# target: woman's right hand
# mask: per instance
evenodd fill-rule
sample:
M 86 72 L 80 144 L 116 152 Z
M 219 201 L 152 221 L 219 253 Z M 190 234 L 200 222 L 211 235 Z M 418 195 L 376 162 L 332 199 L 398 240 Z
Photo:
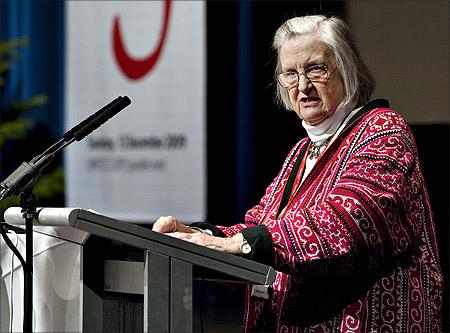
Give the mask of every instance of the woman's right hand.
M 152 230 L 161 233 L 166 233 L 170 236 L 206 247 L 214 249 L 221 252 L 236 254 L 240 254 L 241 252 L 240 247 L 244 240 L 243 236 L 240 232 L 232 237 L 215 237 L 190 228 L 179 221 L 176 217 L 170 216 L 161 216 L 154 224 Z
M 154 224 L 152 228 L 153 231 L 161 233 L 181 232 L 186 233 L 193 233 L 194 231 L 180 222 L 177 217 L 169 216 L 161 216 Z

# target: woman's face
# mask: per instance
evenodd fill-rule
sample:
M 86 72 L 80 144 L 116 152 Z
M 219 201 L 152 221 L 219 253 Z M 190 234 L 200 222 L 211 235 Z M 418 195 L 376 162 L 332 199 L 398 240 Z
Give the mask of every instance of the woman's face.
M 296 71 L 302 73 L 309 67 L 315 65 L 327 65 L 329 74 L 327 79 L 316 82 L 309 82 L 303 74 L 300 77 L 298 85 L 289 87 L 289 97 L 295 111 L 308 125 L 315 125 L 320 123 L 335 112 L 336 108 L 344 98 L 344 85 L 340 74 L 335 65 L 335 60 L 323 43 L 318 41 L 312 35 L 306 35 L 302 36 L 297 36 L 287 41 L 281 48 L 279 54 L 282 72 L 291 71 Z

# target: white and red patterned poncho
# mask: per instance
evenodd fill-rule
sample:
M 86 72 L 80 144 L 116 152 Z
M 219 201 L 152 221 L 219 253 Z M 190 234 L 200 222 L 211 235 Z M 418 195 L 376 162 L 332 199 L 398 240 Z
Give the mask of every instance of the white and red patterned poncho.
M 245 229 L 264 227 L 271 240 L 268 263 L 277 270 L 276 280 L 272 287 L 272 294 L 269 300 L 252 297 L 248 287 L 243 331 L 254 332 L 440 332 L 441 326 L 442 278 L 438 256 L 432 212 L 418 158 L 416 146 L 410 129 L 400 115 L 389 108 L 385 100 L 377 100 L 366 105 L 324 152 L 306 178 L 280 218 L 278 214 L 283 193 L 295 162 L 310 140 L 306 137 L 292 149 L 279 174 L 267 189 L 260 203 L 247 212 L 244 223 L 228 227 L 217 227 L 229 237 Z

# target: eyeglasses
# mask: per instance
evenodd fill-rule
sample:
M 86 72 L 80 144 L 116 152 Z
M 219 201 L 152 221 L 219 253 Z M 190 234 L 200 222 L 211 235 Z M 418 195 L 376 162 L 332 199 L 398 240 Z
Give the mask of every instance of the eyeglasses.
M 301 75 L 304 75 L 308 81 L 313 82 L 321 81 L 328 79 L 329 74 L 328 65 L 314 65 L 309 67 L 301 73 L 294 71 L 289 71 L 278 74 L 276 78 L 278 82 L 282 87 L 287 88 L 298 85 Z

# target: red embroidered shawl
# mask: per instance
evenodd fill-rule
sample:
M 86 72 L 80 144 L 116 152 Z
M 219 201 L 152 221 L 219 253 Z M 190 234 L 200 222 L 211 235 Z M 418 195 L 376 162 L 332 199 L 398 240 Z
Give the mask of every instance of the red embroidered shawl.
M 270 233 L 274 244 L 271 264 L 278 272 L 271 299 L 267 300 L 252 297 L 248 287 L 243 331 L 311 332 L 439 332 L 441 328 L 442 277 L 440 269 L 432 213 L 412 133 L 402 117 L 389 108 L 375 108 L 361 116 L 344 130 L 337 139 L 331 144 L 306 178 L 282 219 L 276 218 L 285 185 L 298 155 L 304 145 L 308 144 L 309 138 L 302 139 L 292 150 L 277 177 L 267 189 L 260 203 L 247 212 L 244 223 L 228 227 L 218 227 L 228 236 L 232 236 L 244 228 L 264 223 Z

